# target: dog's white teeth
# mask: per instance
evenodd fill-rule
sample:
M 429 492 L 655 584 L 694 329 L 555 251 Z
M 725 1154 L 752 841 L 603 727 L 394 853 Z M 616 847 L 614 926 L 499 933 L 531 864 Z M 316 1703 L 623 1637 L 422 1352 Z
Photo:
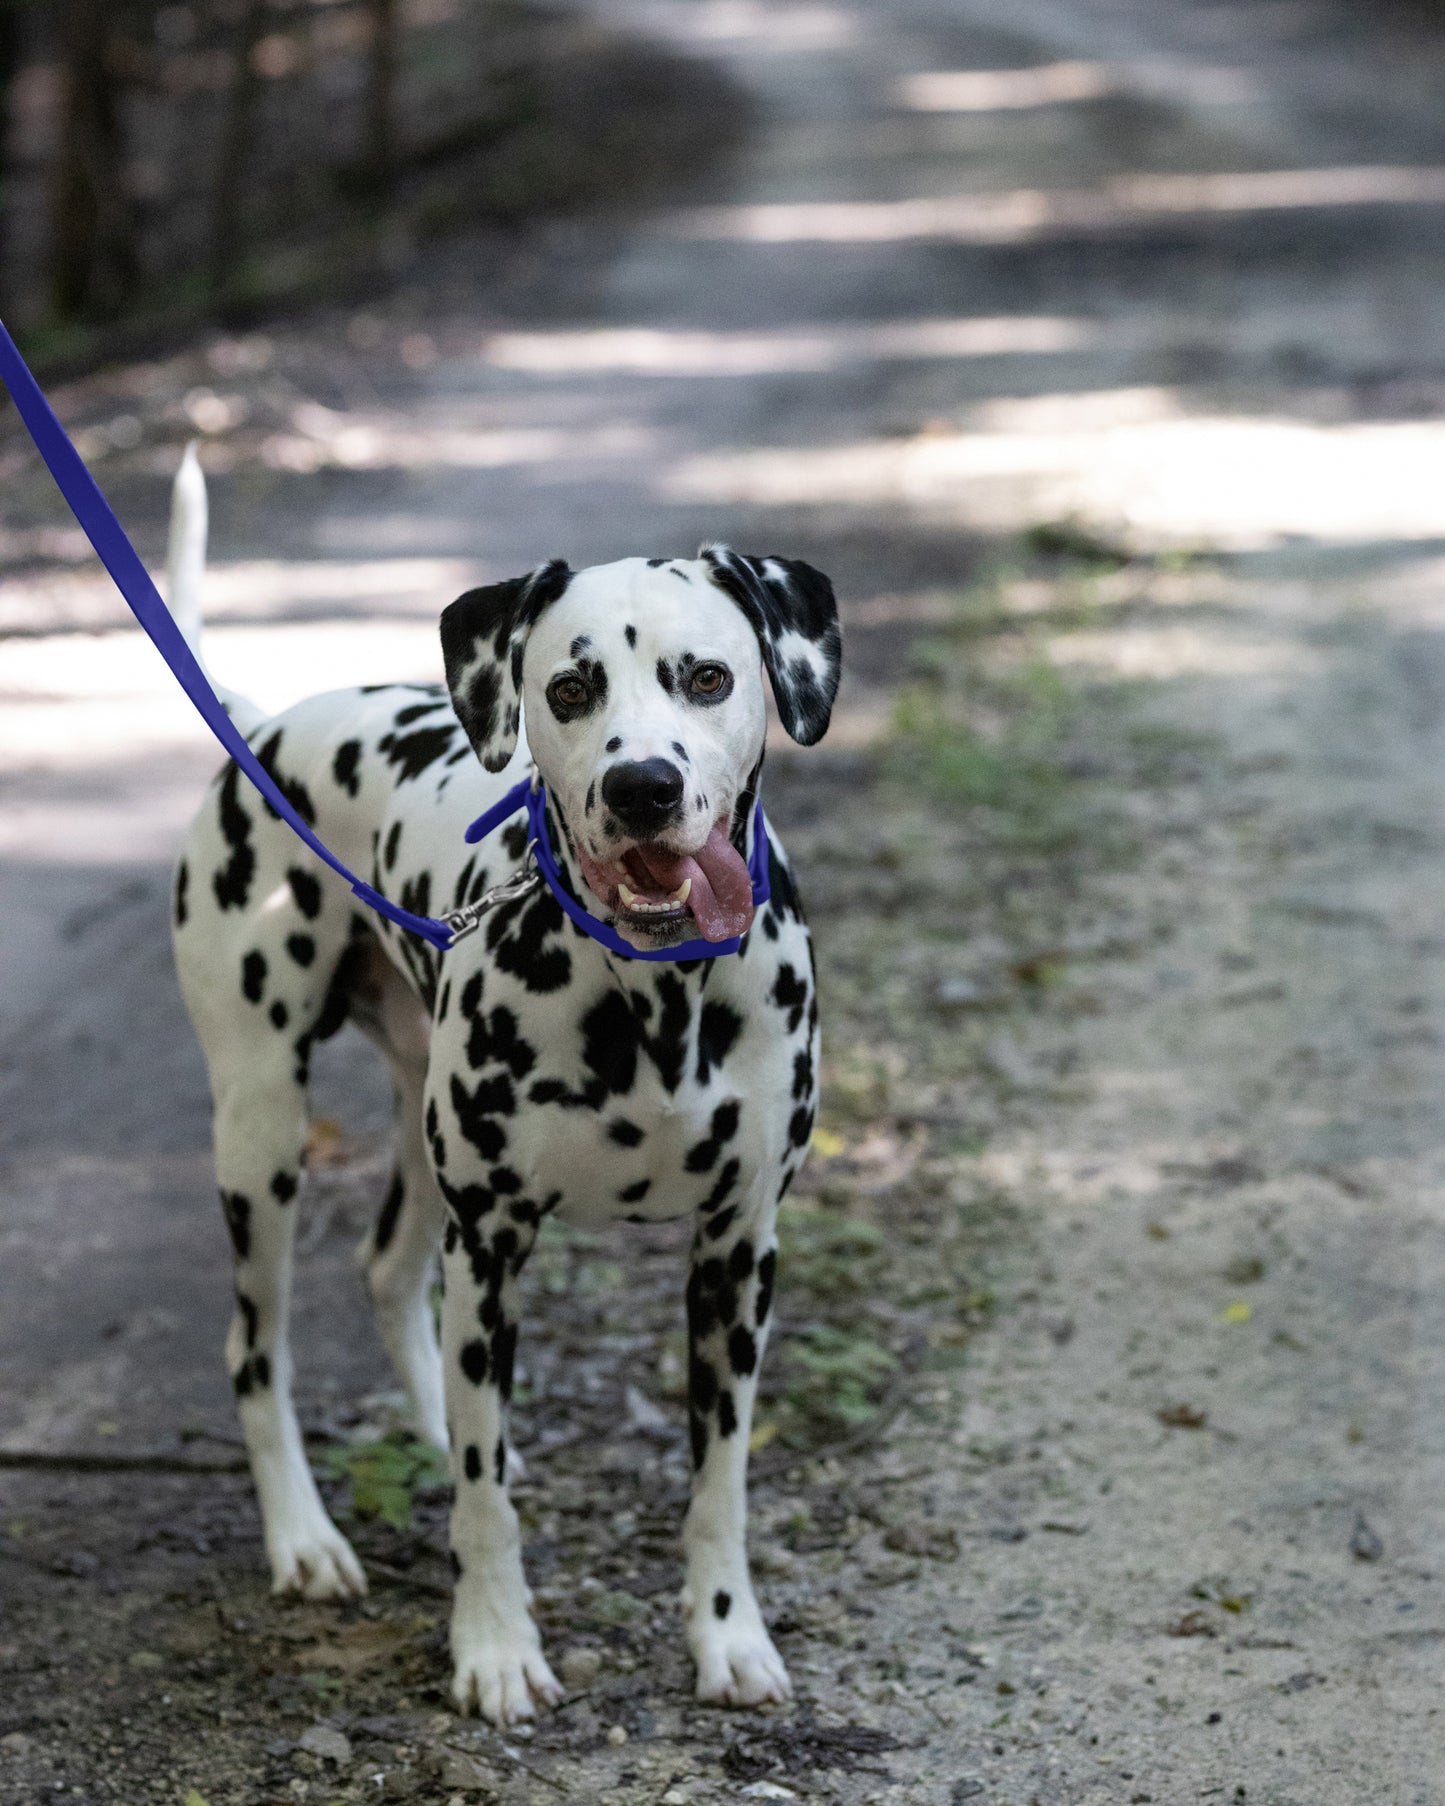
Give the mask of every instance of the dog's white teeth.
M 636 904 L 637 900 L 636 896 L 625 883 L 619 883 L 619 895 L 624 907 L 633 908 Z
M 684 880 L 674 893 L 672 893 L 669 900 L 671 903 L 682 904 L 686 903 L 689 897 L 693 881 L 689 878 Z

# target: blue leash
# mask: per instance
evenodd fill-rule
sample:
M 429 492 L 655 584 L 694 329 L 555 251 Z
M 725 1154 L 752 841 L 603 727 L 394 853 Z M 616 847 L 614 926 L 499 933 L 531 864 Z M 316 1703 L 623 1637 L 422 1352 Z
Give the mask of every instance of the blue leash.
M 131 610 L 209 728 L 274 811 L 322 861 L 348 883 L 353 893 L 372 910 L 444 951 L 477 923 L 471 912 L 461 910 L 445 921 L 407 911 L 355 875 L 328 849 L 294 807 L 231 720 L 116 517 L 54 413 L 5 326 L 0 321 L 0 375 L 57 486 Z M 593 938 L 624 957 L 675 961 L 733 953 L 739 948 L 738 939 L 717 943 L 696 940 L 666 951 L 641 952 L 581 908 L 561 886 L 546 827 L 544 790 L 524 780 L 469 827 L 465 838 L 474 843 L 526 804 L 539 870 L 567 914 Z M 767 841 L 759 802 L 750 868 L 755 904 L 768 899 Z

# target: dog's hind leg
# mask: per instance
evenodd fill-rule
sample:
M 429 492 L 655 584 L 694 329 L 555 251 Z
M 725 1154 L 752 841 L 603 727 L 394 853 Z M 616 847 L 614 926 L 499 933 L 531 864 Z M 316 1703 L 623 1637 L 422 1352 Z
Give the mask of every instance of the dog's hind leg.
M 430 1291 L 439 1273 L 438 1259 L 445 1208 L 430 1166 L 423 1120 L 429 1025 L 426 1013 L 412 990 L 378 948 L 368 961 L 354 989 L 352 1019 L 382 1051 L 391 1070 L 395 1102 L 395 1165 L 381 1211 L 358 1251 L 383 1342 L 411 1398 L 418 1432 L 435 1446 L 446 1449 L 447 1438 L 440 1349 Z
M 700 1221 L 691 1252 L 687 1299 L 689 1338 L 689 1412 L 694 1472 L 692 1498 L 684 1528 L 686 1579 L 682 1600 L 688 1642 L 697 1666 L 697 1697 L 713 1703 L 747 1707 L 792 1696 L 786 1669 L 764 1625 L 751 1582 L 746 1547 L 746 1477 L 754 1395 L 770 1320 L 776 1264 L 776 1206 L 770 1198 L 743 1207 L 731 1196 L 726 1167 Z
M 234 1256 L 236 1304 L 226 1343 L 226 1358 L 259 1499 L 274 1590 L 322 1600 L 364 1593 L 364 1574 L 350 1546 L 328 1518 L 307 1461 L 293 1401 L 289 1316 L 295 1218 L 308 1129 L 308 1061 L 312 1044 L 338 1027 L 346 1012 L 346 977 L 353 913 L 344 897 L 329 897 L 303 867 L 246 871 L 245 910 L 212 908 L 213 886 L 196 884 L 186 905 L 185 862 L 178 880 L 175 942 L 178 977 L 207 1062 L 214 1105 L 213 1130 L 217 1178 Z M 225 863 L 206 842 L 204 816 L 187 855 L 199 870 Z
M 349 1544 L 330 1521 L 308 1464 L 293 1401 L 289 1314 L 296 1197 L 307 1133 L 306 1089 L 292 1069 L 288 1050 L 283 1063 L 225 1056 L 211 1062 L 217 1176 L 235 1259 L 236 1305 L 226 1344 L 226 1356 L 260 1504 L 274 1592 L 297 1592 L 311 1599 L 344 1598 L 365 1592 L 364 1574 Z

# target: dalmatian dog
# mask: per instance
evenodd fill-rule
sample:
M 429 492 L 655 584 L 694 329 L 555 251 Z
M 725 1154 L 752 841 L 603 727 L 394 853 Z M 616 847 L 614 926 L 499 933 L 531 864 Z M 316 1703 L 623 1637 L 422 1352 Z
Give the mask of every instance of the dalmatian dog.
M 783 848 L 767 829 L 771 899 L 756 909 L 748 875 L 766 727 L 765 674 L 787 733 L 810 745 L 825 732 L 839 676 L 840 634 L 830 582 L 806 563 L 706 546 L 695 559 L 633 557 L 574 573 L 561 561 L 460 596 L 440 616 L 445 684 L 383 684 L 319 695 L 272 717 L 223 690 L 234 720 L 294 806 L 345 864 L 407 910 L 439 913 L 476 903 L 525 861 L 524 817 L 468 847 L 464 827 L 533 768 L 545 782 L 551 843 L 565 890 L 639 952 L 742 936 L 736 953 L 675 961 L 629 958 L 588 937 L 543 882 L 513 886 L 445 953 L 366 909 L 228 763 L 191 826 L 175 875 L 173 940 L 180 983 L 210 1071 L 219 1191 L 234 1256 L 236 1300 L 225 1353 L 259 1499 L 275 1592 L 341 1600 L 365 1592 L 361 1563 L 326 1511 L 306 1460 L 293 1399 L 287 1309 L 307 1132 L 311 1049 L 349 1018 L 381 1049 L 395 1084 L 395 1172 L 360 1256 L 382 1337 L 411 1398 L 420 1435 L 451 1451 L 454 1693 L 458 1706 L 503 1726 L 562 1700 L 532 1617 L 509 1478 L 506 1419 L 519 1331 L 519 1280 L 545 1216 L 586 1224 L 690 1218 L 695 1223 L 686 1288 L 693 1490 L 684 1525 L 683 1615 L 701 1700 L 740 1707 L 785 1700 L 791 1688 L 754 1596 L 745 1545 L 747 1452 L 755 1390 L 774 1303 L 777 1210 L 811 1142 L 818 1088 L 818 1021 L 809 937 Z M 197 647 L 206 497 L 198 466 L 187 460 L 173 513 L 171 608 Z M 439 1250 L 444 1290 L 439 1341 L 429 1294 Z

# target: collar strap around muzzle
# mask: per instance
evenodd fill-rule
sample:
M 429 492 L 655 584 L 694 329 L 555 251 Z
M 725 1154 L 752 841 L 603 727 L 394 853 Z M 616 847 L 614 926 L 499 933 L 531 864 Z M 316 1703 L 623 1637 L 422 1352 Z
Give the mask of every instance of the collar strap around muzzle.
M 740 950 L 740 936 L 716 942 L 696 938 L 667 949 L 641 950 L 624 940 L 614 928 L 590 914 L 567 888 L 556 863 L 548 825 L 546 788 L 538 776 L 521 781 L 465 829 L 465 840 L 474 845 L 525 806 L 528 815 L 529 847 L 540 875 L 567 916 L 593 940 L 623 958 L 677 963 L 730 955 Z M 760 799 L 755 806 L 753 842 L 747 861 L 755 910 L 770 899 L 770 864 L 765 817 Z

